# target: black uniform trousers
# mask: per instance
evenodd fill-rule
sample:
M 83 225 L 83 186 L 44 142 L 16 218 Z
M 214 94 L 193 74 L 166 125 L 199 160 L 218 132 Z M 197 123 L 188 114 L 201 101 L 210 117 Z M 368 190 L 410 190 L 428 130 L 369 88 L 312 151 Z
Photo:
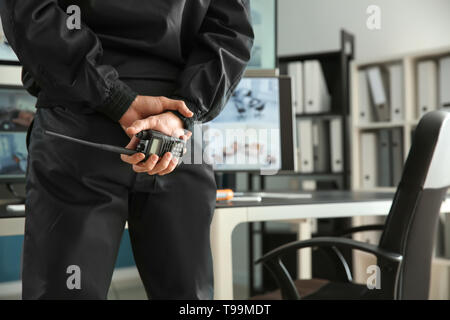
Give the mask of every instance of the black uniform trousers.
M 119 124 L 98 113 L 75 113 L 63 107 L 48 109 L 38 109 L 30 135 L 27 183 L 26 218 L 22 273 L 23 299 L 106 299 L 124 227 L 127 220 L 135 261 L 149 299 L 211 299 L 213 295 L 213 279 L 209 232 L 215 204 L 216 187 L 212 168 L 205 164 L 182 164 L 173 172 L 165 176 L 150 176 L 145 173 L 136 174 L 128 164 L 122 162 L 119 155 L 77 144 L 44 134 L 45 129 L 96 142 L 125 146 L 129 141 Z M 74 268 L 78 268 L 79 286 L 74 285 Z

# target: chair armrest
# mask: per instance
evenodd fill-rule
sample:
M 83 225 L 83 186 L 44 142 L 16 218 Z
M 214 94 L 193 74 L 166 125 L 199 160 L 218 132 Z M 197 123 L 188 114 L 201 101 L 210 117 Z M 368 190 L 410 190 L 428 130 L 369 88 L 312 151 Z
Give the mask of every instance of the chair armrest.
M 306 240 L 293 242 L 292 242 L 279 247 L 267 253 L 254 263 L 259 263 L 263 262 L 264 266 L 268 268 L 271 273 L 274 277 L 280 288 L 283 299 L 289 299 L 298 300 L 300 297 L 293 281 L 289 273 L 281 260 L 281 256 L 290 252 L 305 248 L 314 247 L 329 247 L 334 248 L 341 247 L 345 247 L 359 250 L 373 254 L 378 257 L 381 257 L 388 261 L 396 263 L 398 268 L 401 264 L 403 257 L 402 255 L 381 249 L 377 246 L 370 244 L 356 241 L 348 238 L 330 237 L 319 237 Z
M 372 224 L 370 225 L 366 225 L 348 228 L 343 230 L 339 230 L 330 235 L 331 234 L 316 234 L 316 237 L 346 237 L 360 232 L 375 231 L 384 231 L 384 224 Z M 326 252 L 329 256 L 333 256 L 337 258 L 339 262 L 344 269 L 346 279 L 345 280 L 350 282 L 353 280 L 351 270 L 345 258 L 339 249 L 335 247 L 327 248 L 329 247 L 321 248 L 321 249 Z
M 379 248 L 378 246 L 353 240 L 351 239 L 335 237 L 318 237 L 311 239 L 293 242 L 283 245 L 267 253 L 255 262 L 256 263 L 264 262 L 278 257 L 291 251 L 295 251 L 300 249 L 312 247 L 343 247 L 360 250 L 369 253 L 373 254 L 378 257 L 381 257 L 389 261 L 396 262 L 401 262 L 403 257 L 399 254 L 390 252 Z

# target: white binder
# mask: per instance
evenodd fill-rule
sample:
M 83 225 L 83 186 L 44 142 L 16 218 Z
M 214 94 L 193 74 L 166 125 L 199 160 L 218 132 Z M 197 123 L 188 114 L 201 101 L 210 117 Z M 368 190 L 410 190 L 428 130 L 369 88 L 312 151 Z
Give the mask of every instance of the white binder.
M 435 61 L 431 60 L 425 60 L 427 61 L 422 61 L 417 64 L 417 89 L 418 99 L 417 110 L 419 119 L 426 113 L 437 109 L 438 102 L 437 95 L 437 79 L 438 81 L 437 72 L 437 65 Z
M 450 109 L 450 56 L 446 56 L 448 57 L 441 58 L 439 62 L 439 82 L 440 102 L 439 104 L 441 108 L 446 108 L 447 110 Z
M 398 64 L 388 66 L 389 78 L 389 93 L 390 99 L 391 117 L 391 121 L 396 122 L 401 122 L 404 118 L 404 98 L 403 93 L 404 95 L 403 88 L 403 69 L 402 65 Z
M 335 173 L 343 171 L 343 150 L 342 127 L 342 120 L 338 118 L 330 120 L 330 136 L 331 158 L 331 170 Z
M 307 119 L 297 121 L 298 138 L 299 144 L 299 162 L 298 166 L 300 172 L 305 173 L 311 173 L 314 171 L 313 150 L 312 122 L 313 120 Z
M 371 96 L 371 99 L 375 117 L 377 121 L 390 121 L 390 111 L 387 94 L 386 93 L 385 74 L 380 67 L 372 67 L 367 69 L 367 74 Z
M 304 92 L 304 113 L 324 113 L 330 111 L 331 103 L 331 99 L 326 83 L 322 68 L 318 60 L 309 60 L 304 62 L 303 67 L 303 76 Z
M 358 73 L 358 93 L 359 115 L 359 122 L 363 124 L 373 122 L 373 114 L 371 106 L 367 76 L 365 70 L 359 70 Z
M 376 150 L 377 144 L 377 137 L 376 133 L 370 132 L 365 133 L 361 134 L 361 178 L 362 178 L 361 185 L 363 188 L 368 189 L 373 188 L 377 186 L 377 154 Z
M 304 111 L 303 88 L 303 66 L 302 62 L 290 62 L 287 67 L 288 74 L 291 78 L 292 104 L 296 114 L 302 114 Z

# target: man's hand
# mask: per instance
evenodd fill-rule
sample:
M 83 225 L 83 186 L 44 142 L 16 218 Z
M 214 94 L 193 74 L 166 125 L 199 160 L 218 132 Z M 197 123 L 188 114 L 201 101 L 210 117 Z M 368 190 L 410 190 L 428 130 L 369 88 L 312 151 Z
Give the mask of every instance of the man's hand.
M 151 129 L 159 131 L 168 135 L 175 136 L 187 140 L 191 134 L 184 134 L 182 121 L 172 113 L 165 113 L 165 111 L 171 110 L 175 110 L 186 117 L 192 117 L 193 113 L 189 110 L 184 102 L 179 100 L 175 100 L 164 97 L 138 96 L 127 111 L 122 117 L 119 122 L 124 130 L 131 139 L 130 143 L 126 147 L 130 149 L 135 149 L 139 140 L 134 136 L 139 132 L 146 129 Z M 123 161 L 133 165 L 133 170 L 137 172 L 146 172 L 151 175 L 157 173 L 161 175 L 169 173 L 174 170 L 177 164 L 177 159 L 172 159 L 171 153 L 166 153 L 160 161 L 158 156 L 153 155 L 144 163 L 140 163 L 146 156 L 142 153 L 138 153 L 131 156 L 121 155 Z
M 33 120 L 35 115 L 33 112 L 29 111 L 20 111 L 18 114 L 17 118 L 13 119 L 12 118 L 12 122 L 20 126 L 27 128 L 31 125 L 32 120 Z
M 138 143 L 138 140 L 135 136 L 138 132 L 149 129 L 158 131 L 170 136 L 178 137 L 185 140 L 189 139 L 192 133 L 186 132 L 183 129 L 183 123 L 178 117 L 171 112 L 166 112 L 161 114 L 148 117 L 134 122 L 125 130 L 128 135 L 133 137 L 129 144 L 125 147 L 131 149 L 135 149 Z M 135 154 L 131 156 L 121 155 L 121 159 L 125 162 L 133 165 L 133 170 L 136 172 L 146 172 L 150 175 L 158 174 L 163 175 L 170 173 L 175 169 L 178 162 L 176 158 L 173 158 L 171 153 L 167 152 L 160 160 L 158 156 L 152 155 L 145 163 L 140 163 L 146 156 L 142 153 Z
M 144 119 L 150 116 L 157 115 L 169 110 L 175 110 L 184 116 L 189 118 L 193 116 L 193 113 L 189 110 L 184 102 L 180 100 L 175 100 L 164 97 L 141 96 L 137 96 L 136 98 L 129 108 L 121 118 L 119 122 L 124 130 L 125 130 L 135 122 L 135 121 Z

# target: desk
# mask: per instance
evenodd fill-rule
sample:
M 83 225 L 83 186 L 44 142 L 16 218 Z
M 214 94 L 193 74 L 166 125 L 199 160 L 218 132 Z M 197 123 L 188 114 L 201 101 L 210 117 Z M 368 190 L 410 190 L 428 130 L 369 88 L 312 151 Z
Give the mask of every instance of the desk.
M 336 218 L 362 216 L 387 215 L 392 204 L 393 193 L 354 192 L 338 191 L 330 192 L 313 192 L 311 198 L 295 199 L 284 199 L 266 198 L 261 202 L 233 202 L 217 204 L 211 227 L 211 244 L 214 266 L 215 299 L 233 299 L 232 252 L 231 240 L 233 230 L 239 223 L 269 221 L 285 221 L 299 223 L 299 239 L 306 239 L 311 237 L 309 228 L 308 219 L 327 218 Z M 0 236 L 23 234 L 24 226 L 24 218 L 20 217 L 0 218 Z M 309 251 L 301 252 L 300 277 L 306 277 L 311 275 Z M 441 212 L 450 212 L 450 197 L 442 204 Z
M 0 236 L 5 236 L 22 235 L 24 232 L 24 217 L 25 213 L 23 208 L 22 212 L 15 212 L 17 213 L 8 212 L 7 207 L 9 205 L 16 205 L 20 203 L 16 200 L 12 199 L 8 199 L 6 200 L 0 200 Z

